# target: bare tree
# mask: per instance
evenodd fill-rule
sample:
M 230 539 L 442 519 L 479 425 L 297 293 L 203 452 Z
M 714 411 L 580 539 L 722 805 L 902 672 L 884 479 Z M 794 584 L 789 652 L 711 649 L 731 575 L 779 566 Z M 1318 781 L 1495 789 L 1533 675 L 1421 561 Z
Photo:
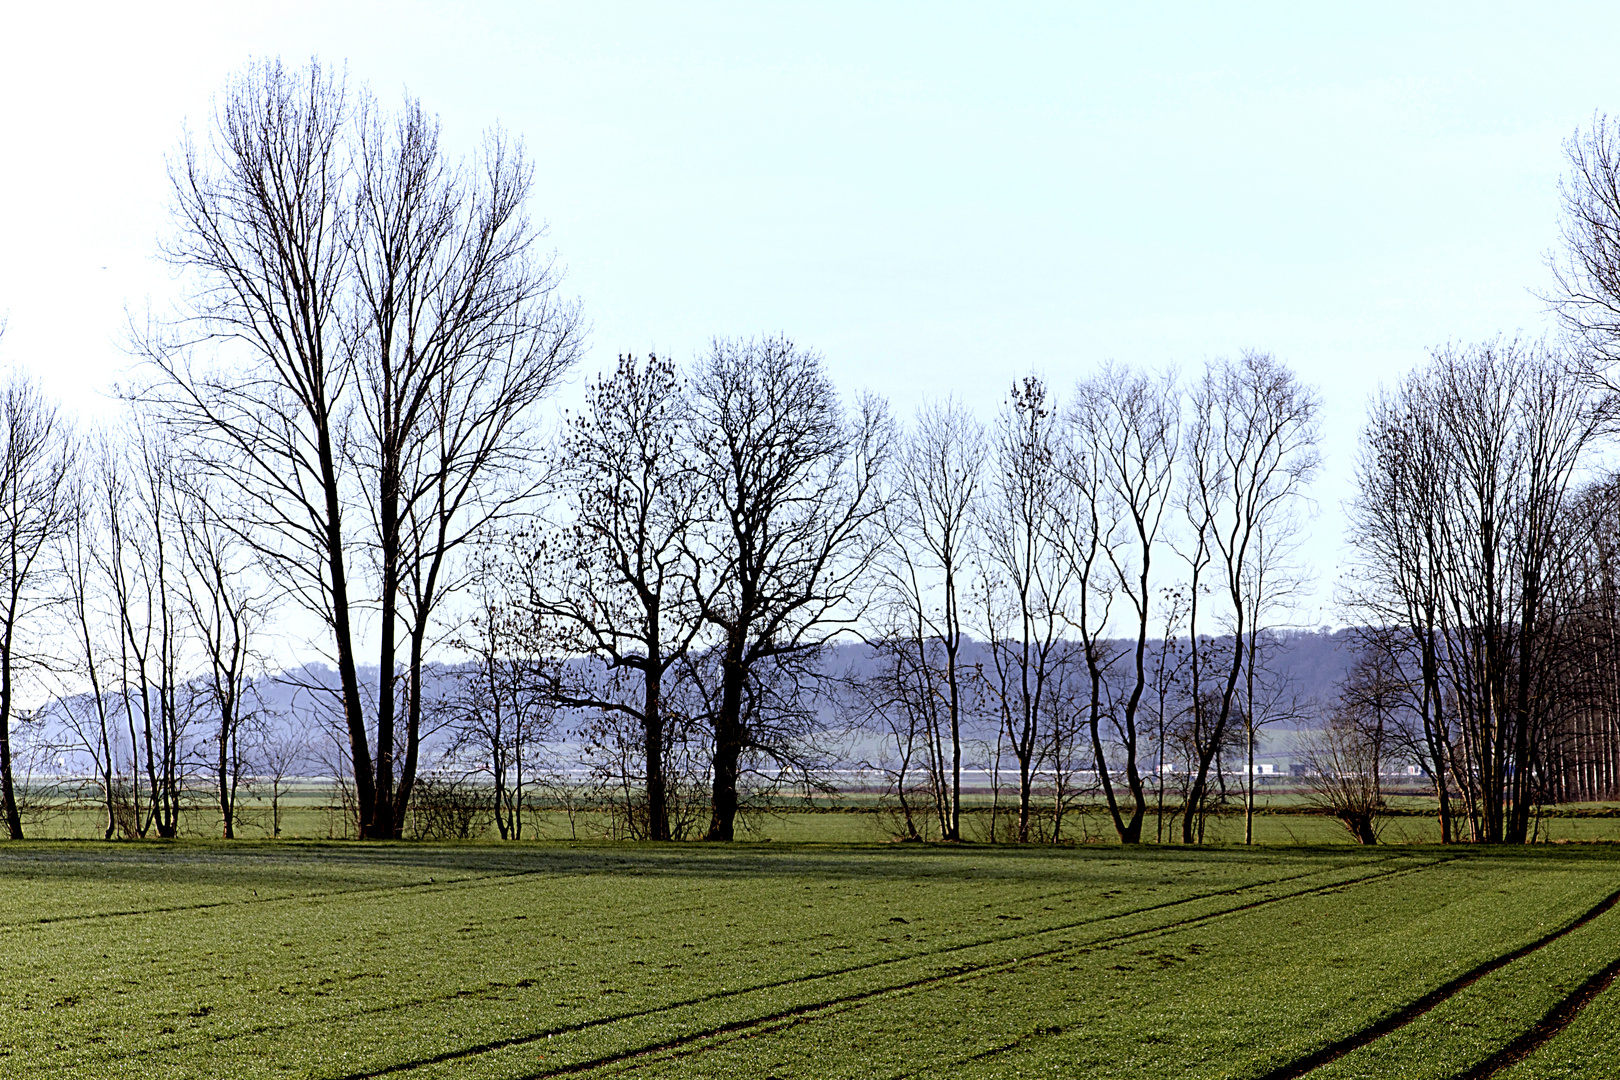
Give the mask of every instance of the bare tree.
M 173 334 L 141 342 L 162 376 L 148 393 L 232 497 L 231 519 L 290 596 L 326 623 L 338 673 L 337 704 L 346 733 L 361 837 L 399 836 L 420 745 L 422 661 L 437 605 L 464 580 L 454 565 L 457 550 L 528 492 L 519 474 L 531 407 L 575 360 L 581 330 L 576 308 L 558 302 L 556 270 L 534 254 L 539 235 L 522 212 L 531 174 L 520 152 L 495 134 L 472 165 L 449 160 L 439 148 L 437 126 L 411 101 L 393 118 L 316 64 L 298 73 L 266 61 L 229 82 L 206 148 L 189 141 L 171 170 L 177 230 L 164 255 L 195 278 L 196 289 Z M 367 716 L 358 673 L 360 616 L 377 611 L 379 686 L 374 715 Z M 408 638 L 402 725 L 397 688 L 401 633 Z
M 436 610 L 466 580 L 457 567 L 457 552 L 528 499 L 537 486 L 531 474 L 533 407 L 549 393 L 577 358 L 583 330 L 577 306 L 559 300 L 557 268 L 535 254 L 541 235 L 524 213 L 533 173 L 520 147 L 497 131 L 486 135 L 481 152 L 470 164 L 449 160 L 439 146 L 439 123 L 411 99 L 392 117 L 364 99 L 355 127 L 353 340 L 358 341 L 357 406 L 365 437 L 350 444 L 375 537 L 380 603 L 377 789 L 395 788 L 390 827 L 398 833 L 420 753 L 423 665 Z M 408 641 L 402 761 L 396 766 L 396 620 L 402 614 Z
M 885 595 L 889 601 L 883 647 L 894 654 L 888 671 L 894 685 L 883 696 L 892 698 L 908 734 L 921 741 L 934 792 L 941 838 L 961 840 L 961 774 L 963 758 L 963 723 L 974 673 L 962 660 L 968 619 L 963 610 L 978 542 L 978 504 L 983 497 L 986 442 L 982 427 L 964 406 L 953 400 L 920 409 L 899 455 L 885 524 L 894 541 L 886 546 L 884 564 Z
M 560 705 L 623 715 L 640 727 L 646 838 L 671 839 L 664 752 L 670 737 L 666 688 L 704 626 L 692 590 L 691 564 L 684 546 L 699 522 L 702 490 L 694 473 L 681 378 L 672 363 L 652 355 L 644 365 L 623 355 L 614 373 L 589 385 L 584 411 L 571 419 L 558 448 L 558 484 L 566 520 L 529 549 L 527 607 L 542 633 L 536 649 L 559 648 L 567 654 L 593 657 L 606 665 L 606 679 L 595 668 L 575 667 L 561 688 Z M 619 676 L 628 674 L 633 685 L 621 688 Z
M 1387 756 L 1387 734 L 1357 708 L 1341 702 L 1318 727 L 1303 734 L 1304 780 L 1318 803 L 1334 815 L 1358 843 L 1371 845 L 1378 842 L 1380 814 L 1386 809 L 1380 774 Z
M 258 713 L 252 717 L 246 736 L 248 758 L 251 762 L 255 785 L 269 788 L 271 836 L 278 838 L 282 835 L 285 811 L 282 804 L 295 782 L 311 764 L 310 748 L 306 735 L 282 722 L 280 718 Z
M 863 588 L 882 542 L 880 474 L 891 450 L 891 423 L 878 402 L 864 400 L 854 420 L 847 417 L 818 357 L 779 337 L 752 341 L 717 340 L 693 376 L 690 411 L 694 445 L 694 472 L 715 518 L 688 538 L 701 614 L 714 632 L 715 687 L 710 710 L 714 735 L 711 840 L 732 840 L 739 801 L 738 783 L 745 754 L 762 754 L 782 766 L 795 756 L 791 743 L 768 735 L 771 715 L 791 715 L 803 702 L 796 675 L 806 673 L 805 663 L 828 641 L 854 624 L 866 603 Z
M 268 613 L 269 597 L 236 533 L 221 520 L 215 484 L 206 476 L 181 473 L 173 477 L 174 497 L 171 505 L 181 558 L 181 591 L 203 667 L 189 682 L 189 690 L 212 719 L 211 743 L 216 796 L 225 838 L 235 837 L 237 789 L 245 777 L 248 755 L 243 736 L 254 720 L 256 694 L 251 677 L 265 666 L 256 651 L 256 639 Z
M 852 731 L 877 736 L 877 752 L 858 761 L 860 769 L 883 776 L 895 801 L 899 837 L 921 841 L 937 825 L 941 837 L 948 839 L 952 803 L 950 766 L 943 751 L 942 708 L 938 671 L 927 656 L 916 648 L 916 640 L 906 631 L 872 641 L 868 662 L 845 677 L 840 698 L 842 713 Z
M 56 406 L 44 398 L 32 379 L 14 370 L 0 384 L 0 424 L 4 425 L 3 448 L 0 452 L 0 798 L 10 838 L 24 838 L 14 772 L 14 727 L 19 715 L 18 690 L 22 677 L 39 660 L 37 650 L 43 614 L 57 599 L 50 548 L 68 532 L 77 508 L 72 489 L 74 447 L 71 435 Z
M 557 700 L 557 658 L 532 651 L 535 641 L 525 609 L 512 599 L 511 561 L 488 553 L 479 561 L 476 585 L 472 591 L 473 607 L 454 643 L 471 657 L 454 672 L 455 689 L 441 706 L 450 712 L 455 754 L 468 753 L 490 780 L 492 814 L 501 839 L 522 840 L 524 807 L 538 744 L 553 730 Z
M 1057 459 L 1058 418 L 1054 401 L 1042 381 L 1032 375 L 1013 387 L 995 430 L 994 468 L 983 510 L 985 613 L 1002 733 L 1018 765 L 1018 812 L 1015 836 L 1021 843 L 1030 840 L 1033 784 L 1042 745 L 1041 722 L 1046 713 L 1046 697 L 1062 666 L 1072 658 L 1062 632 L 1068 623 L 1074 561 L 1063 557 L 1059 532 L 1068 501 Z
M 1570 170 L 1560 182 L 1562 250 L 1548 257 L 1555 287 L 1544 297 L 1581 348 L 1571 358 L 1576 369 L 1612 392 L 1620 387 L 1611 370 L 1620 357 L 1620 125 L 1604 114 L 1596 114 L 1587 130 L 1578 130 L 1563 145 Z
M 1538 768 L 1538 742 L 1546 732 L 1559 697 L 1552 684 L 1562 646 L 1560 627 L 1566 615 L 1555 584 L 1571 538 L 1561 526 L 1586 448 L 1609 421 L 1609 402 L 1595 400 L 1569 371 L 1565 359 L 1536 343 L 1498 340 L 1469 348 L 1436 350 L 1422 403 L 1434 414 L 1442 448 L 1441 580 L 1440 637 L 1447 680 L 1459 711 L 1464 788 L 1475 838 L 1487 842 L 1524 842 L 1528 836 Z
M 1454 731 L 1448 711 L 1442 678 L 1442 567 L 1445 554 L 1442 549 L 1446 446 L 1419 379 L 1413 378 L 1375 398 L 1364 433 L 1357 471 L 1358 491 L 1351 505 L 1352 578 L 1344 602 L 1362 613 L 1364 652 L 1376 652 L 1407 688 L 1407 710 L 1421 739 L 1420 758 L 1434 784 L 1442 844 L 1455 838 L 1450 769 Z
M 1275 642 L 1273 620 L 1287 613 L 1306 581 L 1305 572 L 1292 561 L 1303 529 L 1293 505 L 1281 505 L 1256 528 L 1254 549 L 1243 579 L 1239 602 L 1246 608 L 1243 619 L 1247 635 L 1244 650 L 1242 710 L 1245 763 L 1245 844 L 1252 844 L 1257 776 L 1255 758 L 1260 730 L 1268 725 L 1295 719 L 1302 714 L 1297 696 L 1290 693 L 1287 677 L 1270 669 L 1265 658 L 1269 646 Z
M 1249 671 L 1248 648 L 1255 613 L 1270 602 L 1256 568 L 1268 562 L 1267 545 L 1284 543 L 1290 518 L 1318 466 L 1317 440 L 1320 399 L 1273 356 L 1247 351 L 1239 359 L 1212 362 L 1192 391 L 1193 426 L 1185 445 L 1186 479 L 1184 502 L 1192 532 L 1186 556 L 1192 571 L 1192 606 L 1189 611 L 1190 671 L 1193 687 L 1195 763 L 1182 823 L 1182 841 L 1191 844 L 1198 834 L 1194 817 L 1204 803 L 1211 764 L 1226 742 L 1234 712 L 1245 713 L 1239 691 Z M 1226 616 L 1226 655 L 1215 655 L 1198 619 L 1198 603 L 1206 572 L 1212 576 Z M 1211 659 L 1225 669 L 1209 672 Z
M 62 722 L 65 749 L 89 759 L 106 817 L 102 838 L 109 839 L 129 824 L 122 796 L 128 789 L 121 771 L 123 752 L 117 729 L 119 693 L 115 670 L 116 648 L 107 647 L 104 630 L 116 620 L 104 610 L 100 555 L 103 537 L 100 500 L 95 496 L 96 484 L 82 461 L 76 463 L 72 482 L 76 495 L 63 540 L 57 547 L 59 562 L 57 570 L 64 594 L 62 640 L 72 643 L 61 651 L 62 666 L 53 696 L 55 709 Z
M 1111 365 L 1079 385 L 1069 420 L 1071 433 L 1066 460 L 1077 490 L 1084 493 L 1082 511 L 1071 518 L 1083 530 L 1067 548 L 1075 554 L 1083 605 L 1103 604 L 1095 621 L 1082 612 L 1079 625 L 1092 684 L 1089 727 L 1099 780 L 1118 835 L 1123 843 L 1139 843 L 1146 810 L 1146 794 L 1140 771 L 1140 717 L 1149 682 L 1149 651 L 1155 578 L 1154 559 L 1172 501 L 1174 466 L 1179 451 L 1180 401 L 1173 377 L 1156 377 Z M 1112 596 L 1122 595 L 1129 609 L 1130 665 L 1114 717 L 1111 742 L 1120 746 L 1128 810 L 1122 813 L 1111 775 L 1102 727 L 1105 660 L 1100 635 L 1107 631 Z
M 175 503 L 178 461 L 164 432 L 135 423 L 121 441 L 109 441 L 98 463 L 98 490 L 106 531 L 101 569 L 119 634 L 117 684 L 132 750 L 132 762 L 144 768 L 147 798 L 144 812 L 137 808 L 138 834 L 144 836 L 150 829 L 167 838 L 177 836 L 188 775 L 193 767 L 187 733 L 195 717 L 195 701 L 186 677 L 188 625 L 183 586 L 185 570 L 179 539 L 181 512 Z M 133 785 L 135 804 L 140 807 L 138 767 Z
M 1170 760 L 1170 739 L 1187 711 L 1183 706 L 1183 676 L 1190 649 L 1182 647 L 1179 638 L 1188 614 L 1188 594 L 1181 586 L 1160 586 L 1162 617 L 1160 632 L 1153 651 L 1148 687 L 1151 696 L 1147 699 L 1156 739 L 1156 819 L 1155 842 L 1163 843 L 1166 783 L 1167 776 L 1174 764 Z

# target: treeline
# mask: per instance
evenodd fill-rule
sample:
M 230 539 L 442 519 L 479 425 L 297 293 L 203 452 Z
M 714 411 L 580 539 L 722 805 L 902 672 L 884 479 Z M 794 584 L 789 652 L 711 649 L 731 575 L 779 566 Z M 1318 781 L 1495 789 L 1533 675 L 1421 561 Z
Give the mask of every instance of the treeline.
M 1357 772 L 1356 754 L 1378 755 L 1386 742 L 1422 762 L 1434 781 L 1443 835 L 1487 842 L 1523 842 L 1532 837 L 1536 810 L 1545 802 L 1619 797 L 1614 636 L 1620 625 L 1613 598 L 1614 476 L 1592 479 L 1590 456 L 1613 424 L 1614 401 L 1573 367 L 1571 355 L 1534 343 L 1506 341 L 1437 350 L 1427 366 L 1378 395 L 1364 437 L 1351 523 L 1358 560 L 1350 600 L 1372 626 L 1333 725 L 1337 772 Z
M 1601 122 L 1570 143 L 1569 222 L 1556 302 L 1570 340 L 1450 346 L 1374 402 L 1362 443 L 1352 535 L 1357 562 L 1342 600 L 1367 629 L 1356 668 L 1333 702 L 1303 700 L 1268 663 L 1268 641 L 1313 573 L 1296 559 L 1318 466 L 1321 398 L 1273 355 L 1251 351 L 1180 374 L 1109 364 L 1064 390 L 1022 375 L 990 419 L 947 397 L 900 423 L 879 399 L 841 396 L 817 354 L 784 338 L 717 339 L 691 363 L 623 356 L 549 436 L 539 410 L 579 358 L 586 324 L 525 210 L 532 170 L 520 146 L 496 131 L 466 160 L 442 149 L 438 123 L 412 100 L 392 111 L 317 64 L 295 72 L 270 61 L 232 79 L 202 140 L 187 140 L 171 161 L 175 229 L 163 251 L 187 291 L 175 313 L 131 330 L 142 363 L 119 431 L 76 436 L 20 374 L 0 398 L 8 433 L 0 474 L 0 771 L 9 834 L 22 836 L 16 743 L 89 762 L 108 835 L 174 835 L 197 778 L 206 776 L 227 837 L 246 778 L 292 776 L 328 745 L 320 771 L 341 777 L 357 836 L 399 837 L 412 807 L 450 764 L 484 777 L 502 836 L 521 835 L 523 801 L 546 749 L 566 744 L 636 837 L 732 839 L 739 811 L 756 794 L 824 786 L 834 765 L 884 772 L 906 831 L 964 839 L 964 768 L 1005 776 L 1009 813 L 993 817 L 994 839 L 1057 840 L 1081 800 L 1103 804 L 1120 839 L 1201 841 L 1208 812 L 1237 794 L 1252 824 L 1256 745 L 1266 724 L 1312 721 L 1315 784 L 1360 838 L 1371 839 L 1390 763 L 1419 762 L 1433 782 L 1445 838 L 1524 842 L 1542 803 L 1620 794 L 1620 620 L 1613 523 L 1620 485 L 1599 467 L 1615 411 L 1607 373 L 1620 345 L 1620 135 Z M 295 685 L 303 733 L 259 696 L 271 651 L 289 644 L 323 654 L 336 675 Z M 846 672 L 827 662 L 832 644 L 864 639 L 873 661 Z M 453 679 L 430 678 L 437 657 L 461 657 Z

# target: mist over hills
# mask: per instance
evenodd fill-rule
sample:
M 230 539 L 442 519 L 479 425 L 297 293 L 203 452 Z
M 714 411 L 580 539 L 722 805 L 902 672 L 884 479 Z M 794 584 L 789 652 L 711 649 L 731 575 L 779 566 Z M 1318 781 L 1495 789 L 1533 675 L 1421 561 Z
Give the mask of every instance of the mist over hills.
M 337 671 L 322 664 L 309 664 L 253 679 L 250 697 L 270 739 L 298 739 L 308 751 L 304 774 L 325 775 L 343 760 L 342 719 L 337 707 Z M 1262 655 L 1271 683 L 1302 703 L 1330 701 L 1353 661 L 1355 631 L 1326 629 L 1267 632 L 1262 637 Z M 454 702 L 471 662 L 430 664 L 424 672 L 424 698 L 430 714 L 423 727 L 422 760 L 430 768 L 453 744 L 454 736 L 437 707 Z M 89 760 L 61 737 L 61 705 L 44 710 L 28 736 L 37 746 L 52 748 L 44 771 L 79 776 L 90 772 Z M 822 728 L 834 734 L 852 759 L 869 758 L 869 740 L 847 730 L 848 716 L 840 710 L 836 695 L 807 687 L 800 698 L 803 707 L 815 713 Z M 819 659 L 820 674 L 840 680 L 875 675 L 880 661 L 871 644 L 845 641 L 827 648 Z M 589 710 L 560 710 L 550 744 L 552 756 L 563 763 L 584 759 L 577 731 L 593 717 Z M 1261 757 L 1286 762 L 1293 732 L 1302 721 L 1285 719 L 1267 727 Z M 993 670 L 990 648 L 987 642 L 972 640 L 963 644 L 963 666 Z M 997 737 L 994 716 L 980 715 L 967 718 L 965 737 L 986 742 Z M 377 684 L 375 665 L 360 669 L 362 689 L 374 701 Z M 1122 655 L 1112 671 L 1116 687 L 1126 673 L 1130 657 Z M 194 729 L 199 742 L 208 739 L 206 719 L 199 719 Z M 602 670 L 599 661 L 578 658 L 569 664 Z M 1117 643 L 1124 654 L 1128 643 Z
M 1354 660 L 1355 631 L 1325 629 L 1272 631 L 1262 634 L 1261 655 L 1272 684 L 1302 702 L 1330 701 Z M 312 665 L 260 680 L 260 696 L 269 708 L 307 727 L 318 725 L 335 697 L 322 698 L 322 686 L 329 696 L 336 693 L 337 675 L 331 668 Z M 829 646 L 820 658 L 819 668 L 822 675 L 843 679 L 875 675 L 880 663 L 875 648 L 867 643 L 850 641 Z M 430 702 L 450 700 L 456 692 L 456 682 L 469 665 L 440 663 L 424 671 L 424 699 Z M 837 730 L 846 723 L 831 695 L 806 688 L 802 704 L 816 713 L 824 727 Z M 980 666 L 987 672 L 993 668 L 989 643 L 978 640 L 965 641 L 960 661 L 967 667 Z M 588 718 L 586 710 L 561 710 L 558 743 L 564 747 L 572 740 L 566 733 Z M 982 717 L 970 725 L 972 738 L 992 738 L 995 728 L 992 718 Z M 1115 680 L 1123 679 L 1128 665 L 1127 642 L 1118 641 L 1121 657 L 1111 670 Z M 424 734 L 424 751 L 440 749 L 448 742 L 442 731 Z M 361 669 L 363 685 L 376 690 L 376 667 Z M 1289 731 L 1301 726 L 1298 721 L 1283 720 L 1274 724 L 1273 731 Z M 578 658 L 570 664 L 601 670 L 599 661 Z

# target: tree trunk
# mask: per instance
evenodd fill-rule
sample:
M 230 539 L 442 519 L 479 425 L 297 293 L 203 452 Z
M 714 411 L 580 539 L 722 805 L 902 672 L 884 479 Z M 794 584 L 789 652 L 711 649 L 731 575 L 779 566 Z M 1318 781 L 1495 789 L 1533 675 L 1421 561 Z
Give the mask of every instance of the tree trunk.
M 661 657 L 649 656 L 645 672 L 645 688 L 643 718 L 646 765 L 647 835 L 651 840 L 666 841 L 671 839 L 664 765 L 664 720 L 661 710 Z
M 11 646 L 9 639 L 0 645 L 0 792 L 9 838 L 20 841 L 24 836 L 14 784 L 11 723 L 13 698 Z
M 228 745 L 228 715 L 222 718 L 221 733 L 218 740 L 219 748 L 219 770 L 218 774 L 219 796 L 219 803 L 223 824 L 223 835 L 225 839 L 234 839 L 232 794 L 228 782 L 228 766 L 229 762 Z
M 720 711 L 715 720 L 714 770 L 712 796 L 711 823 L 706 839 L 714 841 L 730 841 L 734 839 L 735 820 L 739 805 L 738 778 L 743 742 L 742 706 L 744 669 L 736 648 L 722 663 L 722 695 Z

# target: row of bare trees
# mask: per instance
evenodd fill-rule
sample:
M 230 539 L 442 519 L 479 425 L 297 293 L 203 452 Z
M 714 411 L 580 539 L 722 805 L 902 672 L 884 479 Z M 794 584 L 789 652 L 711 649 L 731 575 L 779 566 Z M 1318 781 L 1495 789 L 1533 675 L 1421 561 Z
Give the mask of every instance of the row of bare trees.
M 1487 842 L 1522 842 L 1530 836 L 1533 808 L 1546 799 L 1548 755 L 1584 696 L 1579 689 L 1586 658 L 1570 648 L 1590 608 L 1578 571 L 1585 539 L 1578 519 L 1580 471 L 1586 453 L 1611 419 L 1609 399 L 1590 391 L 1564 358 L 1539 343 L 1508 340 L 1437 351 L 1428 365 L 1375 402 L 1360 465 L 1360 495 L 1354 506 L 1355 544 L 1362 557 L 1361 586 L 1354 597 L 1369 622 L 1368 647 L 1407 695 L 1413 747 L 1434 780 L 1443 832 Z
M 131 334 L 146 374 L 130 387 L 127 431 L 77 439 L 25 378 L 3 388 L 8 441 L 0 475 L 0 790 L 11 835 L 21 835 L 12 735 L 52 695 L 64 746 L 92 763 L 109 833 L 175 835 L 190 779 L 206 774 L 227 835 L 261 709 L 254 683 L 295 629 L 336 674 L 301 686 L 336 732 L 359 837 L 401 836 L 435 730 L 489 777 L 500 832 L 518 837 L 538 744 L 561 741 L 619 792 L 631 836 L 732 838 L 750 792 L 817 785 L 853 754 L 891 775 L 907 829 L 963 839 L 964 771 L 993 774 L 993 836 L 1061 839 L 1068 810 L 1096 799 L 1122 843 L 1172 833 L 1190 844 L 1237 773 L 1251 840 L 1260 729 L 1302 712 L 1266 671 L 1267 630 L 1285 622 L 1304 573 L 1294 558 L 1318 461 L 1320 398 L 1275 357 L 1251 351 L 1180 376 L 1109 364 L 1063 393 L 1034 375 L 1020 379 L 988 423 L 954 400 L 935 401 L 901 426 L 876 399 L 843 400 L 816 354 L 784 338 L 720 339 L 691 364 L 626 357 L 594 382 L 555 438 L 542 438 L 539 408 L 580 356 L 585 325 L 525 208 L 532 170 L 520 147 L 495 131 L 467 158 L 443 149 L 438 123 L 412 99 L 391 110 L 318 63 L 293 71 L 272 60 L 229 82 L 210 126 L 171 162 L 175 229 L 163 252 L 189 290 L 178 311 Z M 1567 246 L 1554 301 L 1573 336 L 1568 347 L 1514 339 L 1446 349 L 1374 401 L 1359 465 L 1352 603 L 1367 628 L 1364 656 L 1331 730 L 1421 762 L 1433 779 L 1446 837 L 1524 841 L 1542 800 L 1610 791 L 1620 771 L 1620 575 L 1613 481 L 1593 481 L 1592 452 L 1611 427 L 1620 344 L 1620 135 L 1601 121 L 1570 145 Z M 863 640 L 867 661 L 844 673 L 830 668 L 837 641 Z M 443 656 L 460 657 L 452 679 L 434 678 Z M 1357 769 L 1325 769 L 1354 788 Z
M 1564 248 L 1551 259 L 1555 289 L 1546 297 L 1567 332 L 1561 344 L 1511 338 L 1434 350 L 1428 363 L 1374 399 L 1363 440 L 1351 534 L 1359 565 L 1347 600 L 1366 625 L 1364 654 L 1335 723 L 1338 732 L 1362 731 L 1361 746 L 1377 745 L 1420 761 L 1434 783 L 1443 838 L 1518 843 L 1534 838 L 1537 810 L 1545 802 L 1620 796 L 1620 621 L 1615 599 L 1615 477 L 1606 472 L 1600 454 L 1612 436 L 1620 387 L 1612 377 L 1620 331 L 1620 129 L 1602 116 L 1565 146 L 1571 169 L 1563 187 Z
M 269 597 L 248 573 L 248 554 L 222 521 L 205 477 L 185 467 L 160 429 L 148 424 L 91 438 L 79 436 L 26 376 L 14 373 L 8 378 L 1 407 L 7 436 L 0 542 L 5 548 L 6 604 L 0 616 L 0 767 L 7 832 L 22 837 L 24 795 L 16 775 L 19 759 L 68 757 L 88 766 L 105 818 L 105 836 L 174 836 L 193 781 L 206 776 L 226 837 L 233 834 L 237 789 L 244 775 L 245 743 L 262 733 L 250 678 L 263 667 L 256 648 Z
M 1286 601 L 1287 557 L 1315 461 L 1317 399 L 1280 363 L 1260 353 L 1211 364 L 1187 392 L 1169 378 L 1110 366 L 1061 401 L 1035 376 L 1020 381 L 989 426 L 954 401 L 926 407 L 904 432 L 868 399 L 845 411 L 815 356 L 783 340 L 720 341 L 691 368 L 629 358 L 592 385 L 556 449 L 556 493 L 546 517 L 511 540 L 502 606 L 531 637 L 527 655 L 594 658 L 554 669 L 557 705 L 623 723 L 611 746 L 638 745 L 632 789 L 644 793 L 636 835 L 671 837 L 671 784 L 692 782 L 673 778 L 666 756 L 678 739 L 708 784 L 709 838 L 732 837 L 742 784 L 814 783 L 830 760 L 828 711 L 875 732 L 907 816 L 919 789 L 941 837 L 961 838 L 967 729 L 994 728 L 988 755 L 1006 764 L 1014 799 L 1006 835 L 1025 841 L 1037 836 L 1041 777 L 1053 782 L 1050 837 L 1076 798 L 1100 791 L 1121 840 L 1140 841 L 1152 793 L 1163 803 L 1168 729 L 1183 737 L 1182 839 L 1198 840 L 1220 758 L 1241 731 L 1250 756 L 1267 699 L 1257 675 L 1260 632 Z M 830 643 L 853 634 L 869 643 L 871 662 L 846 676 L 828 670 Z

